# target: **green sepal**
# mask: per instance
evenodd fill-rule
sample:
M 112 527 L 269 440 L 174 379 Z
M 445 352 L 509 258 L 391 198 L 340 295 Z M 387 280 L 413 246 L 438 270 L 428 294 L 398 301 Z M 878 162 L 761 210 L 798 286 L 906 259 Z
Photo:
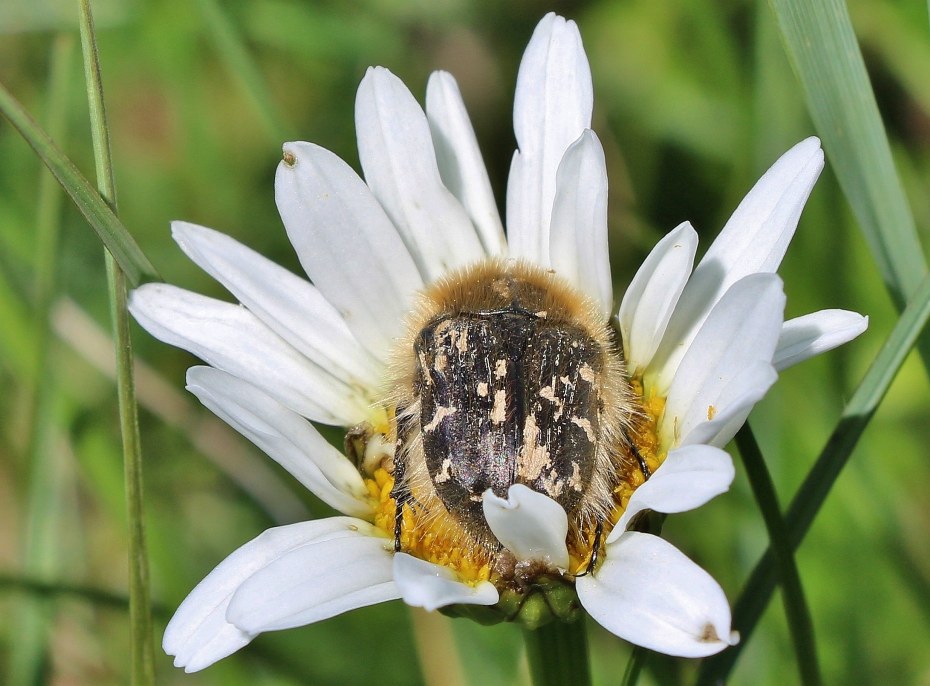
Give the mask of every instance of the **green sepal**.
M 553 621 L 573 622 L 580 618 L 583 612 L 575 590 L 573 581 L 559 575 L 545 575 L 537 578 L 531 584 L 521 588 L 505 588 L 501 590 L 499 602 L 492 606 L 484 606 L 460 604 L 441 608 L 440 612 L 451 617 L 465 617 L 484 625 L 491 625 L 503 622 L 516 622 L 529 629 L 536 629 Z

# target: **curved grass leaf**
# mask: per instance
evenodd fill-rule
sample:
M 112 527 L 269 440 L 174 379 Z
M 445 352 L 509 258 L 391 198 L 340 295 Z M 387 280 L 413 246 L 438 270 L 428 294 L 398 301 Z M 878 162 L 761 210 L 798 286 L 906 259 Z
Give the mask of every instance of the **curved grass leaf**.
M 930 318 L 930 275 L 923 281 L 846 406 L 837 425 L 813 467 L 799 489 L 787 512 L 788 538 L 792 551 L 798 548 L 861 436 L 911 349 Z M 768 604 L 777 583 L 777 569 L 773 552 L 770 547 L 757 564 L 734 606 L 734 627 L 741 632 L 742 643 L 703 662 L 698 684 L 715 684 L 724 682 Z
M 131 284 L 138 285 L 144 275 L 157 276 L 157 272 L 131 235 L 115 214 L 67 156 L 58 148 L 51 138 L 4 86 L 0 83 L 0 110 L 21 134 L 52 173 L 90 224 L 126 275 Z
M 890 147 L 844 0 L 770 0 L 787 50 L 803 87 L 810 114 L 821 137 L 832 167 L 862 229 L 885 282 L 897 304 L 903 307 L 928 270 L 917 235 L 914 219 L 892 159 Z

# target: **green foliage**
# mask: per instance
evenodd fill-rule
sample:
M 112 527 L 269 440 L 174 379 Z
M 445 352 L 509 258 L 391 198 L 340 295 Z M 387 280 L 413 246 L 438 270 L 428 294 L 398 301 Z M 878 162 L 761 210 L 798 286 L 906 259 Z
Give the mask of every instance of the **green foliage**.
M 824 683 L 917 683 L 930 670 L 930 552 L 927 373 L 912 354 L 875 412 L 855 391 L 865 377 L 876 391 L 874 365 L 894 366 L 879 352 L 926 269 L 921 249 L 930 223 L 930 30 L 923 0 L 854 0 L 843 2 L 590 0 L 556 8 L 578 20 L 594 72 L 597 132 L 606 149 L 611 185 L 611 259 L 619 295 L 654 242 L 683 219 L 693 221 L 705 248 L 759 173 L 792 144 L 814 132 L 823 138 L 828 161 L 782 268 L 791 316 L 831 306 L 868 313 L 870 330 L 850 345 L 789 370 L 752 415 L 752 425 L 780 504 L 795 503 L 783 521 L 794 544 L 799 519 L 811 526 L 794 559 L 813 624 L 817 660 Z M 550 6 L 537 2 L 361 0 L 357 2 L 278 0 L 94 2 L 120 219 L 93 195 L 95 163 L 80 60 L 55 57 L 56 35 L 78 33 L 72 2 L 0 2 L 0 82 L 54 138 L 73 170 L 36 133 L 35 142 L 72 181 L 95 228 L 105 234 L 133 279 L 154 266 L 167 282 L 226 299 L 220 287 L 185 259 L 169 237 L 168 222 L 179 218 L 220 229 L 294 270 L 299 268 L 275 210 L 271 185 L 283 138 L 315 141 L 356 165 L 353 114 L 354 91 L 367 65 L 386 65 L 422 97 L 429 70 L 443 68 L 456 74 L 474 122 L 500 202 L 514 145 L 509 115 L 518 60 L 534 25 Z M 125 684 L 130 678 L 126 558 L 129 545 L 113 356 L 98 327 L 110 328 L 101 241 L 72 203 L 50 198 L 48 171 L 13 126 L 0 122 L 0 555 L 0 616 L 22 618 L 0 625 L 0 683 Z M 269 526 L 325 513 L 327 509 L 180 391 L 191 357 L 133 328 L 135 351 L 147 364 L 137 380 L 145 474 L 145 506 L 156 637 L 185 594 L 230 551 Z M 359 610 L 306 628 L 262 636 L 248 648 L 200 674 L 184 675 L 156 648 L 156 684 L 411 684 L 422 680 L 409 613 L 399 602 Z M 741 468 L 731 492 L 698 511 L 667 518 L 664 534 L 719 579 L 734 603 L 770 541 L 745 469 Z M 468 683 L 512 683 L 528 679 L 518 626 L 487 627 L 451 620 Z M 730 674 L 730 684 L 776 685 L 796 679 L 790 624 L 778 602 L 769 604 Z M 588 622 L 592 683 L 617 683 L 627 664 L 631 647 Z M 639 683 L 694 683 L 699 663 L 645 654 Z M 819 455 L 837 453 L 835 428 L 852 449 L 831 490 L 803 488 Z M 64 104 L 58 125 L 48 120 Z

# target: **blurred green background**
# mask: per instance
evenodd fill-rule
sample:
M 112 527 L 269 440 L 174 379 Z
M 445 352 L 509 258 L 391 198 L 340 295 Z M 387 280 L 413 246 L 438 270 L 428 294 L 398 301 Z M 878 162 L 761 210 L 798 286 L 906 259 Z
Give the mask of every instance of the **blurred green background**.
M 653 244 L 680 221 L 692 220 L 705 248 L 759 174 L 785 149 L 815 132 L 767 3 L 744 0 L 601 0 L 550 3 L 479 0 L 234 0 L 94 1 L 122 219 L 166 281 L 225 299 L 222 289 L 185 259 L 169 237 L 169 220 L 183 219 L 220 229 L 293 269 L 299 268 L 274 207 L 272 184 L 282 140 L 302 139 L 328 147 L 357 167 L 353 113 L 354 92 L 367 65 L 390 67 L 421 100 L 430 70 L 447 68 L 459 81 L 501 203 L 513 148 L 512 97 L 518 61 L 538 19 L 553 8 L 580 23 L 595 82 L 595 128 L 606 149 L 611 187 L 611 259 L 618 297 Z M 0 684 L 127 684 L 126 525 L 115 392 L 109 370 L 107 296 L 100 243 L 70 203 L 42 190 L 45 169 L 17 133 L 0 119 L 0 618 Z M 930 401 L 926 371 L 913 354 L 871 424 L 798 554 L 826 684 L 930 684 Z M 147 518 L 157 637 L 185 594 L 228 553 L 269 526 L 327 514 L 325 507 L 183 392 L 184 371 L 195 359 L 156 341 L 136 326 Z M 849 308 L 871 316 L 870 330 L 850 345 L 788 371 L 751 417 L 783 505 L 790 500 L 897 315 L 834 174 L 828 165 L 812 196 L 783 268 L 790 317 L 826 307 Z M 399 602 L 358 611 L 302 629 L 263 635 L 244 651 L 199 674 L 187 676 L 156 651 L 159 684 L 416 684 L 422 681 L 409 612 Z M 905 188 L 925 243 L 930 219 L 930 30 L 925 0 L 851 0 L 849 7 Z M 93 162 L 73 3 L 59 0 L 4 0 L 0 5 L 0 79 L 44 125 L 58 128 L 57 142 L 91 179 Z M 665 535 L 716 576 L 733 601 L 768 539 L 741 467 L 732 491 L 699 511 L 669 518 Z M 520 632 L 513 626 L 484 627 L 450 619 L 469 682 L 510 684 L 525 679 Z M 782 608 L 775 598 L 733 673 L 732 684 L 792 684 L 798 677 Z M 589 623 L 595 684 L 619 683 L 631 647 Z M 668 659 L 648 667 L 641 683 L 690 683 L 696 663 Z M 53 332 L 46 353 L 36 342 L 41 293 L 51 291 Z M 49 124 L 51 64 L 62 64 L 62 121 Z M 42 231 L 50 213 L 61 223 L 57 251 Z

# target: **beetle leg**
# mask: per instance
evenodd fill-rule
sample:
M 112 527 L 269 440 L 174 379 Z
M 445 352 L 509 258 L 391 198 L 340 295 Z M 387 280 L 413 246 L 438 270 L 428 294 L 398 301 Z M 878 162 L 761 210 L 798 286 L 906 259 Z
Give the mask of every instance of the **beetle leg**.
M 394 527 L 394 552 L 401 552 L 401 537 L 404 506 L 409 502 L 411 494 L 409 489 L 403 479 L 403 468 L 401 462 L 395 468 L 395 482 L 390 496 L 395 500 Z
M 583 573 L 576 575 L 576 578 L 588 575 L 589 573 L 593 573 L 597 563 L 603 534 L 603 523 L 599 521 L 596 526 L 594 542 L 593 543 L 591 557 Z
M 643 456 L 639 452 L 634 442 L 627 435 L 627 444 L 634 457 L 636 458 L 639 467 L 643 475 L 645 480 L 647 480 L 651 477 L 652 472 Z

